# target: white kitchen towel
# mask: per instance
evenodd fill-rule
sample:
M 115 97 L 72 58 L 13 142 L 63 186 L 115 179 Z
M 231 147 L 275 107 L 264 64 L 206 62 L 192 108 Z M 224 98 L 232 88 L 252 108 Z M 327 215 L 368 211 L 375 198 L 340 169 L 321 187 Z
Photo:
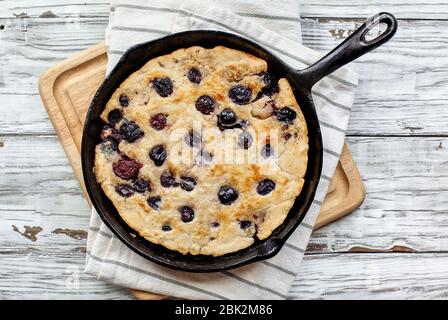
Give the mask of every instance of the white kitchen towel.
M 342 68 L 315 85 L 313 95 L 322 130 L 324 149 L 323 171 L 315 198 L 304 220 L 291 236 L 278 254 L 271 259 L 224 272 L 203 274 L 197 274 L 172 270 L 146 260 L 132 251 L 118 239 L 113 234 L 102 222 L 95 210 L 92 211 L 87 244 L 86 272 L 100 279 L 124 286 L 160 294 L 190 299 L 277 299 L 294 298 L 287 295 L 297 273 L 315 222 L 342 150 L 346 130 L 357 84 L 357 76 L 347 68 Z M 319 59 L 320 54 L 300 44 L 300 26 L 297 0 L 280 1 L 274 0 L 266 0 L 249 3 L 243 0 L 145 0 L 116 0 L 111 5 L 111 20 L 106 32 L 109 60 L 108 71 L 112 69 L 119 58 L 129 46 L 180 31 L 196 29 L 216 29 L 239 34 L 260 44 L 297 69 L 302 69 Z

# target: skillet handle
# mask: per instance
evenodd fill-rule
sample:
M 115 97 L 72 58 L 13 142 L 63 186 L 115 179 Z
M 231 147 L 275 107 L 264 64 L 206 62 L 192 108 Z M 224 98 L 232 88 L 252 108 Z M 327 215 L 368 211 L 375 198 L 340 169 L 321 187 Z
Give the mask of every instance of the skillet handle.
M 392 14 L 385 12 L 381 12 L 368 19 L 365 23 L 356 30 L 344 41 L 329 53 L 317 62 L 305 69 L 298 72 L 299 76 L 304 80 L 308 89 L 312 89 L 313 85 L 326 76 L 330 74 L 346 64 L 352 61 L 385 43 L 391 39 L 396 32 L 397 28 L 397 22 L 395 18 Z M 369 31 L 380 23 L 385 23 L 387 27 L 385 31 L 375 38 L 370 40 L 366 40 L 366 36 Z

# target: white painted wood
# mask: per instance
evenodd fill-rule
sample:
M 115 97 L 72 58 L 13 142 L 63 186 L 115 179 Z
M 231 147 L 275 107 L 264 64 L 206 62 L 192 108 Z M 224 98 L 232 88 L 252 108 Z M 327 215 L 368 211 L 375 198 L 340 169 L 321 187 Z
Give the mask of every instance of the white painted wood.
M 351 137 L 348 141 L 353 157 L 361 174 L 366 190 L 366 198 L 360 209 L 336 222 L 322 228 L 313 233 L 308 250 L 312 252 L 346 252 L 352 250 L 360 251 L 375 250 L 385 251 L 393 249 L 398 251 L 407 250 L 423 252 L 436 251 L 448 251 L 448 138 L 371 138 Z
M 448 135 L 448 130 L 445 124 L 448 122 L 448 94 L 446 88 L 446 82 L 448 78 L 448 47 L 444 43 L 448 33 L 448 21 L 422 21 L 400 21 L 397 33 L 389 43 L 362 57 L 352 64 L 354 68 L 360 75 L 360 81 L 351 115 L 348 133 L 352 135 Z M 307 22 L 303 28 L 304 43 L 317 50 L 327 53 L 348 35 L 348 30 L 353 30 L 360 24 L 348 21 L 328 20 L 324 23 L 319 23 L 313 20 Z
M 52 299 L 56 298 L 73 299 L 127 299 L 132 297 L 127 289 L 121 288 L 98 281 L 83 272 L 85 257 L 86 240 L 83 231 L 87 231 L 90 210 L 82 196 L 74 176 L 56 137 L 0 137 L 0 183 L 0 299 L 18 299 L 27 298 Z M 34 242 L 15 231 L 13 225 L 23 234 L 25 226 L 42 228 Z M 54 232 L 58 229 L 68 229 L 68 235 Z M 73 283 L 74 279 L 78 279 L 79 284 Z
M 448 117 L 446 81 L 448 77 L 448 46 L 442 44 L 448 40 L 448 21 L 412 21 L 400 21 L 400 28 L 395 38 L 391 42 L 362 58 L 352 65 L 360 72 L 360 83 L 352 113 L 348 133 L 350 135 L 448 135 Z M 0 50 L 2 65 L 0 69 L 0 105 L 14 106 L 8 116 L 0 118 L 0 134 L 9 134 L 38 133 L 53 134 L 54 132 L 37 95 L 37 80 L 44 70 L 56 62 L 101 40 L 107 22 L 105 18 L 82 18 L 74 29 L 65 19 L 58 18 L 46 19 L 9 19 L 10 25 L 0 32 Z M 331 19 L 323 21 L 304 19 L 303 26 L 304 43 L 317 50 L 327 52 L 337 45 L 355 26 L 356 22 Z M 22 21 L 26 21 L 26 25 L 22 26 Z
M 4 17 L 7 18 L 15 16 L 24 17 L 34 17 L 51 18 L 55 16 L 60 17 L 89 17 L 107 16 L 109 11 L 109 1 L 105 0 L 90 0 L 86 1 L 80 0 L 2 0 L 0 8 L 0 17 Z
M 1 258 L 0 277 L 1 281 L 0 290 L 0 299 L 65 299 L 69 300 L 82 299 L 131 299 L 132 297 L 129 290 L 97 280 L 83 272 L 83 266 L 86 254 L 78 252 L 66 250 L 62 252 L 57 252 L 23 249 L 21 251 L 7 252 L 1 253 Z
M 382 11 L 387 11 L 392 13 L 401 19 L 448 19 L 448 3 L 443 0 L 407 1 L 399 0 L 342 0 L 300 0 L 301 6 L 301 14 L 305 17 L 353 17 L 364 18 Z
M 22 137 L 4 137 L 0 138 L 4 145 L 0 150 L 0 210 L 31 210 L 45 212 L 59 212 L 63 214 L 68 211 L 72 214 L 81 211 L 87 213 L 88 209 L 87 205 L 81 197 L 81 191 L 62 149 L 56 137 L 20 136 Z
M 381 11 L 388 11 L 395 14 L 401 19 L 448 19 L 448 4 L 442 0 L 428 0 L 416 2 L 414 1 L 392 0 L 385 1 L 377 0 L 299 0 L 302 17 L 318 17 L 363 18 Z M 2 2 L 0 10 L 3 14 L 0 17 L 10 17 L 12 14 L 19 15 L 25 12 L 27 16 L 34 17 L 40 17 L 44 12 L 49 11 L 58 16 L 106 16 L 108 13 L 108 1 L 102 0 L 91 0 L 87 1 L 75 0 L 7 0 Z
M 38 83 L 40 75 L 49 67 L 75 53 L 101 41 L 104 37 L 104 29 L 107 23 L 107 18 L 83 18 L 82 23 L 78 23 L 74 26 L 66 23 L 67 19 L 54 18 L 50 19 L 9 19 L 5 21 L 0 18 L 0 24 L 5 23 L 5 29 L 0 31 L 0 105 L 9 109 L 8 115 L 0 118 L 0 134 L 54 134 L 54 130 L 43 106 L 38 91 Z
M 407 254 L 371 254 L 345 254 L 323 255 L 310 255 L 306 256 L 301 268 L 301 272 L 292 289 L 292 294 L 298 299 L 448 299 L 448 257 L 447 253 Z

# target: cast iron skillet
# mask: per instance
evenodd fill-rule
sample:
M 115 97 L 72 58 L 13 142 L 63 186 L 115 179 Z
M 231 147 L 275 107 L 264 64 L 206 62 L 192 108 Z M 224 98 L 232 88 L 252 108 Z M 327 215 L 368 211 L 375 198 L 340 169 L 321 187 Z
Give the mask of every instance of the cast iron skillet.
M 304 70 L 298 71 L 290 67 L 261 46 L 242 37 L 227 33 L 215 31 L 190 31 L 174 34 L 161 39 L 137 45 L 127 51 L 99 88 L 89 108 L 84 127 L 81 153 L 84 179 L 90 199 L 104 222 L 127 246 L 142 256 L 156 263 L 179 270 L 194 272 L 207 272 L 222 271 L 272 257 L 277 254 L 289 236 L 303 219 L 313 200 L 321 173 L 323 152 L 320 128 L 310 89 L 321 79 L 346 64 L 386 42 L 395 34 L 398 25 L 393 15 L 386 13 L 379 13 L 368 20 L 347 39 L 319 61 Z M 100 141 L 100 131 L 104 124 L 100 117 L 101 112 L 112 94 L 125 79 L 151 59 L 171 52 L 180 48 L 186 48 L 195 45 L 211 48 L 220 45 L 250 53 L 267 61 L 270 71 L 278 77 L 286 77 L 292 86 L 307 123 L 309 135 L 309 157 L 304 186 L 283 224 L 277 228 L 269 238 L 263 241 L 257 240 L 251 247 L 219 257 L 200 255 L 183 255 L 179 253 L 151 243 L 138 235 L 133 238 L 132 231 L 124 222 L 111 202 L 106 196 L 97 182 L 93 172 L 95 147 Z M 383 33 L 373 40 L 365 39 L 366 33 L 381 22 L 388 26 Z

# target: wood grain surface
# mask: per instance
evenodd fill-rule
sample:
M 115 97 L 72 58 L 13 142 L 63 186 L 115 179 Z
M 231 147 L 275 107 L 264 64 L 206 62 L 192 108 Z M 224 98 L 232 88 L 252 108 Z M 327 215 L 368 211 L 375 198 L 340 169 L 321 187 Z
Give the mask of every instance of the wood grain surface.
M 448 121 L 446 74 L 448 67 L 447 43 L 448 39 L 448 21 L 420 20 L 400 20 L 398 32 L 390 43 L 361 58 L 351 65 L 359 72 L 360 82 L 348 129 L 348 135 L 378 136 L 385 135 L 446 135 L 447 131 L 443 129 Z M 54 129 L 45 114 L 45 110 L 33 110 L 36 103 L 40 103 L 36 84 L 40 75 L 56 62 L 64 59 L 102 40 L 108 17 L 88 18 L 81 17 L 72 23 L 67 23 L 68 18 L 44 18 L 0 19 L 0 24 L 5 25 L 5 29 L 0 31 L 2 62 L 1 79 L 8 79 L 8 85 L 0 87 L 0 102 L 3 106 L 13 100 L 18 102 L 8 118 L 3 119 L 0 134 L 54 134 Z M 302 27 L 304 44 L 323 52 L 329 51 L 345 38 L 361 21 L 350 19 L 311 19 L 307 18 L 302 20 Z
M 399 31 L 391 42 L 353 64 L 360 72 L 361 79 L 350 122 L 347 141 L 366 187 L 367 197 L 361 208 L 352 214 L 313 233 L 301 272 L 291 293 L 295 298 L 407 298 L 448 298 L 448 188 L 448 106 L 446 84 L 448 77 L 448 1 L 428 1 L 392 0 L 385 4 L 376 0 L 301 0 L 303 37 L 306 45 L 323 52 L 335 46 L 368 15 L 385 9 L 399 16 Z M 38 79 L 47 68 L 59 61 L 102 40 L 108 17 L 107 1 L 49 0 L 0 1 L 0 104 L 4 111 L 0 119 L 0 280 L 0 298 L 30 298 L 99 299 L 132 298 L 127 290 L 98 281 L 83 273 L 85 242 L 82 235 L 89 221 L 89 211 L 70 166 L 38 95 Z

